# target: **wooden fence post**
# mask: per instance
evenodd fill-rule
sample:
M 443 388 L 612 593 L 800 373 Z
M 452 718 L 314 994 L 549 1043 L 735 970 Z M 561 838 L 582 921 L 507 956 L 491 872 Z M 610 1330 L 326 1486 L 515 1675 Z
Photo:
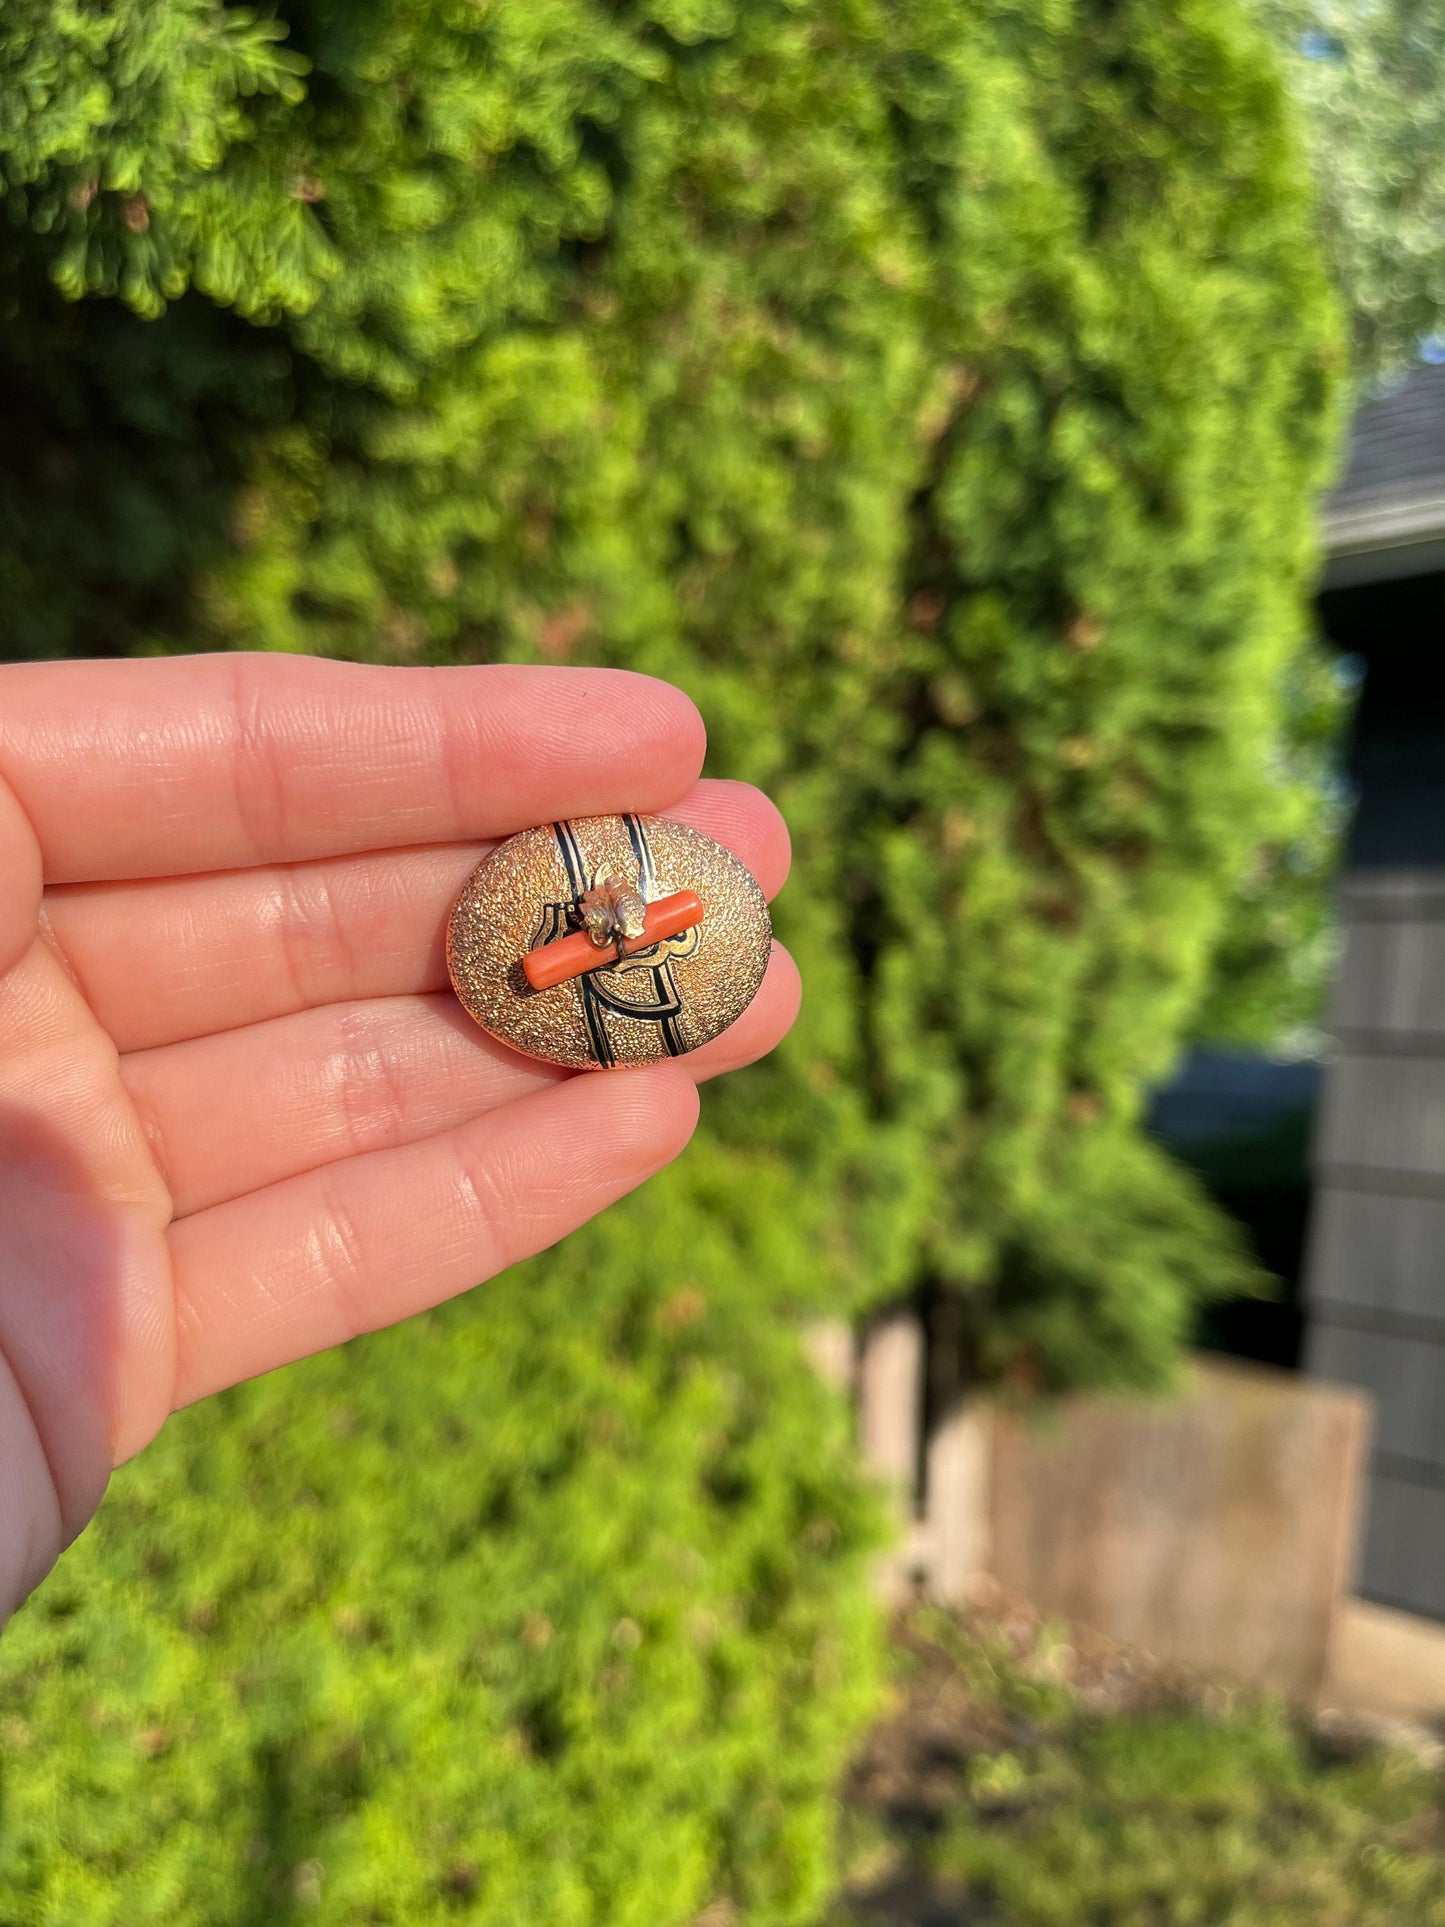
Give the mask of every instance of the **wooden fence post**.
M 905 1595 L 920 1550 L 912 1533 L 921 1441 L 924 1344 L 922 1324 L 912 1312 L 895 1312 L 873 1322 L 864 1333 L 859 1364 L 860 1443 L 864 1461 L 891 1491 L 903 1537 L 898 1548 L 881 1563 L 877 1585 L 885 1599 L 896 1600 Z
M 972 1582 L 989 1569 L 991 1554 L 991 1413 L 977 1398 L 961 1399 L 942 1419 L 928 1442 L 926 1476 L 926 1519 L 930 1594 L 940 1602 L 952 1605 L 966 1602 Z
M 819 1377 L 839 1391 L 851 1391 L 854 1385 L 856 1348 L 853 1329 L 849 1321 L 841 1318 L 817 1320 L 805 1328 L 801 1336 L 804 1352 Z

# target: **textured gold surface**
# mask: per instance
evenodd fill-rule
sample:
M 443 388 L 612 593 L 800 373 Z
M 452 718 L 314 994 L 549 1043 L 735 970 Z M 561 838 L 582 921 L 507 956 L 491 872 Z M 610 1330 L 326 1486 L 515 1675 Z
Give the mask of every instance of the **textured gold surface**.
M 755 995 L 767 967 L 772 933 L 767 905 L 754 878 L 732 854 L 696 830 L 656 816 L 631 819 L 653 864 L 648 901 L 691 888 L 705 905 L 702 925 L 607 968 L 542 991 L 531 990 L 519 965 L 523 953 L 578 926 L 566 920 L 580 894 L 574 887 L 579 864 L 585 888 L 614 875 L 630 884 L 645 883 L 626 818 L 606 815 L 528 829 L 507 840 L 478 864 L 453 907 L 448 930 L 448 966 L 457 996 L 477 1022 L 514 1049 L 574 1069 L 652 1062 L 700 1047 L 737 1019 Z M 574 856 L 570 876 L 560 835 Z M 676 1005 L 675 1013 L 664 1023 L 656 1012 Z

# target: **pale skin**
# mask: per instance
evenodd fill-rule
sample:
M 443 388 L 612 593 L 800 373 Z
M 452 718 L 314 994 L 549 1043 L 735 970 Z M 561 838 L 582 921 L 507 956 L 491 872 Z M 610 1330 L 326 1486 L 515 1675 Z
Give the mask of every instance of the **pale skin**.
M 538 821 L 624 810 L 673 814 L 729 846 L 773 895 L 788 870 L 788 835 L 774 806 L 747 785 L 699 780 L 705 733 L 693 704 L 669 685 L 616 671 L 506 667 L 390 670 L 267 655 L 0 666 L 0 1621 L 34 1588 L 97 1507 L 112 1469 L 142 1450 L 173 1411 L 214 1391 L 424 1310 L 552 1244 L 675 1158 L 695 1128 L 700 1081 L 765 1054 L 792 1023 L 800 993 L 792 961 L 777 947 L 759 997 L 730 1030 L 688 1059 L 636 1071 L 569 1075 L 512 1053 L 473 1026 L 447 988 L 443 941 L 447 910 L 473 865 L 497 838 Z

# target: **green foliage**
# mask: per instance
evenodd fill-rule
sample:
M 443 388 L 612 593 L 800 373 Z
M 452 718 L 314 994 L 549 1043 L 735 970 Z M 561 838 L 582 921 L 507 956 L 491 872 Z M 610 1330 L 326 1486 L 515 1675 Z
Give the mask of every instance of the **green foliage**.
M 1277 1708 L 1241 1697 L 1207 1707 L 1178 1699 L 1112 1712 L 1086 1711 L 1075 1691 L 1051 1678 L 1049 1645 L 1023 1661 L 999 1638 L 932 1625 L 928 1634 L 944 1643 L 967 1686 L 974 1732 L 951 1758 L 952 1784 L 943 1789 L 933 1766 L 928 1827 L 911 1824 L 907 1802 L 891 1817 L 860 1808 L 849 1821 L 853 1903 L 830 1916 L 835 1927 L 882 1927 L 899 1919 L 993 1921 L 1015 1927 L 1375 1927 L 1441 1927 L 1445 1920 L 1445 1860 L 1440 1855 L 1441 1777 L 1404 1749 L 1324 1746 Z M 915 1912 L 886 1904 L 908 1880 Z M 935 1759 L 951 1757 L 936 1724 L 929 1731 Z
M 1221 1721 L 1189 1712 L 1081 1725 L 1065 1742 L 995 1756 L 977 1769 L 978 1809 L 958 1816 L 933 1858 L 940 1873 L 993 1895 L 1010 1927 L 1071 1927 L 1082 1918 L 1116 1927 L 1198 1927 L 1225 1920 L 1243 1927 L 1440 1927 L 1445 1920 L 1445 1873 L 1430 1836 L 1431 1779 L 1408 1760 L 1324 1769 L 1276 1713 L 1253 1710 Z M 1001 1806 L 1010 1817 L 1004 1828 L 990 1825 L 990 1810 Z
M 1291 89 L 1301 103 L 1319 195 L 1322 229 L 1332 267 L 1352 310 L 1358 365 L 1364 377 L 1392 374 L 1415 360 L 1420 340 L 1445 333 L 1445 9 L 1440 0 L 1253 0 L 1280 49 Z
M 1140 1097 L 1192 1028 L 1253 1035 L 1301 1012 L 1291 961 L 1317 912 L 1321 687 L 1303 615 L 1337 348 L 1291 128 L 1264 44 L 1229 0 L 880 2 L 425 0 L 241 16 L 188 1 L 51 32 L 39 7 L 4 45 L 42 75 L 7 122 L 16 215 L 1 338 L 24 398 L 0 524 L 0 575 L 22 651 L 259 646 L 416 661 L 569 656 L 648 668 L 688 687 L 710 718 L 714 768 L 769 785 L 794 827 L 798 873 L 779 919 L 811 989 L 804 1023 L 777 1063 L 709 1106 L 714 1144 L 783 1146 L 798 1176 L 777 1282 L 851 1302 L 928 1285 L 964 1296 L 976 1361 L 1041 1383 L 1158 1380 L 1200 1297 L 1249 1284 L 1249 1263 L 1189 1182 L 1139 1138 Z M 136 116 L 117 193 L 145 200 L 143 235 L 68 189 L 105 171 L 117 102 Z M 81 241 L 144 323 L 112 299 L 64 307 Z M 206 251 L 275 218 L 275 252 L 252 272 Z M 727 1206 L 741 1238 L 771 1204 L 739 1171 Z
M 0 181 L 12 211 L 51 243 L 50 269 L 57 286 L 68 295 L 118 294 L 139 313 L 154 315 L 189 285 L 252 316 L 304 304 L 310 282 L 335 262 L 318 226 L 306 216 L 304 186 L 286 171 L 286 139 L 261 139 L 266 104 L 299 105 L 307 62 L 284 44 L 286 27 L 274 18 L 204 0 L 171 0 L 163 7 L 132 0 L 105 9 L 15 0 L 0 21 Z
M 746 1295 L 714 1283 L 729 1254 L 677 1177 L 650 1193 L 637 1230 L 667 1251 L 699 1224 L 688 1264 L 641 1271 L 620 1220 L 583 1233 L 557 1263 L 530 1266 L 465 1301 L 184 1412 L 117 1481 L 97 1521 L 8 1628 L 0 1652 L 0 1918 L 10 1927 L 281 1927 L 289 1921 L 404 1927 L 464 1920 L 500 1927 L 684 1927 L 711 1904 L 759 1927 L 817 1920 L 831 1872 L 832 1786 L 875 1690 L 874 1630 L 860 1571 L 875 1528 L 850 1467 L 845 1414 L 778 1328 L 758 1325 Z
M 1083 1725 L 1064 1743 L 995 1756 L 976 1768 L 977 1812 L 959 1817 L 933 1858 L 940 1873 L 991 1894 L 1013 1927 L 1070 1927 L 1082 1917 L 1116 1927 L 1194 1927 L 1225 1920 L 1247 1927 L 1435 1927 L 1445 1920 L 1445 1874 L 1428 1835 L 1431 1780 L 1407 1761 L 1325 1771 L 1276 1714 L 1255 1711 L 1221 1721 L 1189 1713 Z M 990 1810 L 1001 1806 L 1010 1816 L 1004 1829 L 989 1825 Z

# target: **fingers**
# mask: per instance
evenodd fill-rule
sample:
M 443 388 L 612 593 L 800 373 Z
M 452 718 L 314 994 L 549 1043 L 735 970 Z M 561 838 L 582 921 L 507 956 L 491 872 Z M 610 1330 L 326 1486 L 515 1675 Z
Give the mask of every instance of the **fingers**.
M 19 801 L 5 784 L 0 780 L 0 977 L 29 950 L 36 938 L 42 872 L 39 849 Z
M 561 1081 L 567 1073 L 513 1052 L 478 1028 L 449 992 L 322 1007 L 206 1038 L 130 1055 L 121 1060 L 122 1075 L 180 1217 L 333 1161 L 423 1139 Z M 743 1017 L 709 1045 L 680 1061 L 697 1081 L 751 1062 L 773 1048 L 795 1018 L 800 994 L 796 967 L 777 946 L 762 986 Z
M 687 1143 L 697 1118 L 696 1085 L 678 1065 L 665 1064 L 643 1070 L 573 1077 L 418 1144 L 374 1152 L 297 1177 L 179 1221 L 170 1232 L 178 1321 L 177 1405 L 413 1314 L 550 1245 L 670 1161 Z
M 77 886 L 49 892 L 44 908 L 50 931 L 100 1021 L 123 1052 L 147 1049 L 329 1003 L 430 992 L 446 987 L 445 925 L 452 902 L 486 846 L 474 843 L 347 856 L 309 864 L 238 870 L 208 877 Z M 785 880 L 789 859 L 788 831 L 775 807 L 758 791 L 743 784 L 704 782 L 667 812 L 729 845 L 772 896 Z
M 682 693 L 661 681 L 620 671 L 496 666 L 420 669 L 363 666 L 281 655 L 219 655 L 151 660 L 18 664 L 0 668 L 0 777 L 11 785 L 35 830 L 49 882 L 165 876 L 497 835 L 563 816 L 663 808 L 687 791 L 701 768 L 705 735 L 696 709 Z

